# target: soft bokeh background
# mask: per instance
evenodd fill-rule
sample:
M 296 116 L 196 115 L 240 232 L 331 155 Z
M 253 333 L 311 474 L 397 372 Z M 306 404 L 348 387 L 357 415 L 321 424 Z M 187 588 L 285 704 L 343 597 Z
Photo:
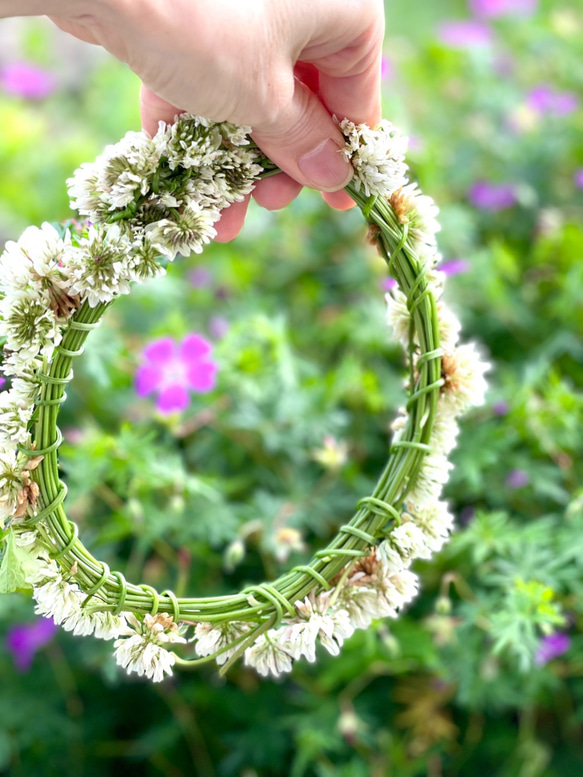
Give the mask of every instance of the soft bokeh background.
M 400 619 L 354 635 L 337 659 L 322 654 L 315 667 L 302 662 L 285 682 L 263 681 L 240 665 L 223 681 L 211 667 L 155 686 L 120 674 L 103 642 L 58 633 L 34 617 L 32 601 L 16 594 L 0 598 L 0 772 L 15 777 L 133 777 L 401 777 L 487 775 L 491 777 L 568 777 L 581 774 L 583 710 L 583 126 L 583 8 L 561 0 L 393 0 L 389 6 L 384 79 L 385 115 L 411 135 L 411 170 L 442 208 L 441 242 L 451 302 L 463 320 L 465 335 L 482 343 L 494 366 L 487 405 L 466 420 L 447 493 L 459 522 L 451 545 L 429 564 L 418 564 L 424 594 Z M 402 357 L 384 325 L 383 266 L 365 240 L 361 216 L 330 211 L 316 193 L 307 192 L 278 215 L 254 208 L 238 241 L 175 263 L 166 277 L 119 301 L 92 338 L 63 411 L 63 470 L 70 489 L 68 508 L 90 549 L 132 579 L 181 591 L 218 594 L 277 574 L 325 543 L 372 486 L 386 456 L 389 424 L 402 400 Z M 17 237 L 24 226 L 69 217 L 65 180 L 77 166 L 139 124 L 136 78 L 99 51 L 61 36 L 41 20 L 0 21 L 0 242 Z M 197 395 L 181 414 L 161 415 L 154 397 L 137 398 L 134 379 L 146 345 L 165 335 L 178 340 L 197 332 L 212 341 L 219 375 L 213 392 Z

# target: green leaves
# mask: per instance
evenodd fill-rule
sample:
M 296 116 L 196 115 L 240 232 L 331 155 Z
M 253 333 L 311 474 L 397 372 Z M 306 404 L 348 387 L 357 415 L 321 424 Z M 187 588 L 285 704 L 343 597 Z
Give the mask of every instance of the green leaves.
M 20 591 L 31 590 L 32 588 L 26 581 L 26 577 L 34 572 L 39 567 L 39 563 L 34 559 L 23 549 L 17 545 L 14 531 L 10 530 L 4 542 L 2 560 L 0 564 L 0 593 L 2 594 Z

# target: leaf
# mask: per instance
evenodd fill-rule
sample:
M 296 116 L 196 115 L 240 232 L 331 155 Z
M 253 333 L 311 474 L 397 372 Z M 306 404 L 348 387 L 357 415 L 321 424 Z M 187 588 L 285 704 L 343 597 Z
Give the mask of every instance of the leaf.
M 31 555 L 16 544 L 15 535 L 12 530 L 8 536 L 2 561 L 0 568 L 0 593 L 9 593 L 21 590 L 31 590 L 32 586 L 26 581 L 26 577 L 38 568 L 38 563 Z

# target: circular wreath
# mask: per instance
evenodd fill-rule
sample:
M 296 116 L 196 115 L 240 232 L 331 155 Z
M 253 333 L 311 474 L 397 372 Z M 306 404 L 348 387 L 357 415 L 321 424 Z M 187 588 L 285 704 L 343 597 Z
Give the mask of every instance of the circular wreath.
M 354 177 L 346 189 L 366 216 L 370 240 L 377 246 L 397 284 L 387 296 L 389 325 L 406 352 L 408 401 L 393 424 L 388 460 L 371 495 L 359 500 L 354 516 L 308 564 L 295 567 L 274 581 L 258 583 L 230 596 L 179 598 L 174 593 L 131 582 L 89 553 L 65 512 L 66 485 L 59 478 L 57 452 L 63 438 L 57 424 L 74 360 L 82 354 L 86 339 L 113 301 L 137 283 L 164 273 L 164 265 L 180 254 L 198 253 L 216 235 L 213 227 L 222 209 L 250 194 L 256 181 L 279 171 L 249 139 L 250 129 L 183 114 L 172 125 L 161 124 L 155 137 L 132 131 L 92 163 L 82 165 L 68 182 L 72 207 L 88 219 L 57 226 L 28 227 L 17 242 L 8 242 L 0 261 L 0 312 L 4 349 L 3 373 L 11 377 L 11 387 L 0 395 L 0 524 L 3 555 L 0 571 L 0 593 L 32 588 L 36 613 L 51 618 L 71 633 L 112 640 L 119 665 L 157 681 L 172 673 L 172 666 L 194 666 L 213 659 L 225 670 L 240 656 L 262 675 L 287 673 L 300 656 L 314 662 L 318 640 L 333 656 L 355 629 L 366 629 L 377 618 L 394 617 L 418 592 L 418 578 L 409 568 L 414 558 L 428 558 L 446 542 L 454 520 L 440 494 L 452 467 L 447 458 L 456 443 L 458 416 L 469 406 L 483 403 L 486 368 L 474 344 L 458 345 L 460 324 L 442 298 L 445 275 L 438 270 L 436 205 L 407 179 L 406 140 L 387 120 L 374 129 L 345 120 L 338 125 L 347 142 L 341 152 L 354 166 Z

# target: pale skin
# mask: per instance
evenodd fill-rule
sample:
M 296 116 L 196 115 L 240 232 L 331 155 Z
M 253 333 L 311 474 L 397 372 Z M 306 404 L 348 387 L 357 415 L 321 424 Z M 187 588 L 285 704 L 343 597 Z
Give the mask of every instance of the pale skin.
M 384 17 L 383 0 L 0 0 L 0 17 L 46 15 L 63 30 L 87 42 L 102 46 L 132 69 L 142 81 L 141 104 L 142 123 L 147 132 L 154 133 L 160 120 L 170 121 L 181 111 L 252 126 L 255 143 L 285 172 L 260 182 L 252 195 L 262 207 L 274 210 L 287 206 L 305 185 L 321 190 L 328 204 L 343 210 L 354 204 L 342 188 L 351 180 L 351 169 L 338 152 L 344 142 L 332 116 L 375 125 L 380 119 L 380 80 Z M 243 224 L 249 199 L 226 209 L 217 225 L 218 239 L 226 242 L 237 235 Z

